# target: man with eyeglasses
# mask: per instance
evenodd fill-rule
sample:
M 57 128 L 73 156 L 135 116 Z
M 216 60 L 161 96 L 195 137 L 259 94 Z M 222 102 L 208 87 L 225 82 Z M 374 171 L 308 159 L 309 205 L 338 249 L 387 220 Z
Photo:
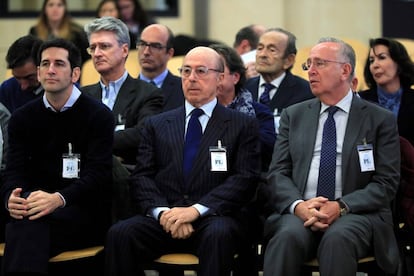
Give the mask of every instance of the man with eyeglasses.
M 400 172 L 399 138 L 395 119 L 392 113 L 375 105 L 363 100 L 352 92 L 352 81 L 354 77 L 355 53 L 351 46 L 340 40 L 333 38 L 323 38 L 311 49 L 309 58 L 303 67 L 308 71 L 311 89 L 316 98 L 286 108 L 281 114 L 280 129 L 268 175 L 269 192 L 275 212 L 269 216 L 265 224 L 266 249 L 264 259 L 264 275 L 301 275 L 301 267 L 304 262 L 317 257 L 321 276 L 356 276 L 358 259 L 374 254 L 377 263 L 383 271 L 392 275 L 396 272 L 399 259 L 399 253 L 394 235 L 392 216 L 390 206 L 398 188 Z
M 150 117 L 141 131 L 141 139 L 136 168 L 131 177 L 131 187 L 134 201 L 142 212 L 135 216 L 113 225 L 109 231 L 106 246 L 106 267 L 107 275 L 116 275 L 131 276 L 144 275 L 143 265 L 169 252 L 188 252 L 199 256 L 198 276 L 229 275 L 235 254 L 246 240 L 246 222 L 241 210 L 254 195 L 260 171 L 260 153 L 258 124 L 256 119 L 240 112 L 229 109 L 219 104 L 216 98 L 218 87 L 223 79 L 224 64 L 217 52 L 207 47 L 195 47 L 185 56 L 181 70 L 182 84 L 186 103 L 182 107 Z
M 167 64 L 170 58 L 174 56 L 174 51 L 173 44 L 174 36 L 171 30 L 167 26 L 159 24 L 153 24 L 146 27 L 142 32 L 139 40 L 137 44 L 139 64 L 140 64 L 141 71 L 138 78 L 142 80 L 153 84 L 162 89 L 164 96 L 164 104 L 163 111 L 174 109 L 184 104 L 184 98 L 180 78 L 172 74 L 167 68 Z
M 95 84 L 80 88 L 85 93 L 101 101 L 112 110 L 116 123 L 114 138 L 113 152 L 124 164 L 131 167 L 135 164 L 136 160 L 137 149 L 139 144 L 139 128 L 146 117 L 162 112 L 163 102 L 162 90 L 154 86 L 143 81 L 135 79 L 129 75 L 125 68 L 125 63 L 129 52 L 130 44 L 130 39 L 127 26 L 121 20 L 111 17 L 102 17 L 94 20 L 85 26 L 85 31 L 88 37 L 89 43 L 88 51 L 92 58 L 95 68 L 100 73 L 100 81 Z
M 278 122 L 280 114 L 284 108 L 296 103 L 312 98 L 314 98 L 310 90 L 308 81 L 292 74 L 290 71 L 294 64 L 297 50 L 296 47 L 296 38 L 292 33 L 280 28 L 272 28 L 267 30 L 260 36 L 258 45 L 256 51 L 256 71 L 261 75 L 256 77 L 248 79 L 245 86 L 252 93 L 254 100 L 267 105 L 275 115 L 275 121 L 276 133 L 278 130 Z

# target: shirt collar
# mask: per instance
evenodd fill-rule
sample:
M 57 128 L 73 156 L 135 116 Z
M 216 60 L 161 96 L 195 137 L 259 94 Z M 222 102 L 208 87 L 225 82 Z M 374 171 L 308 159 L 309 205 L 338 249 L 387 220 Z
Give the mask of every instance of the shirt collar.
M 209 117 L 213 116 L 212 115 L 212 113 L 217 103 L 217 98 L 214 98 L 213 100 L 200 107 L 199 108 L 203 110 L 205 115 L 206 115 Z M 192 106 L 187 100 L 185 102 L 186 118 L 191 115 L 191 112 L 197 107 Z
M 109 82 L 108 85 L 113 85 L 116 96 L 117 95 L 122 85 L 128 76 L 128 72 L 125 70 L 123 74 L 118 80 L 112 81 Z M 105 87 L 106 87 L 104 83 L 100 79 L 100 83 L 102 91 L 104 91 Z
M 141 73 L 140 72 L 139 78 L 144 81 L 149 83 L 149 82 L 153 81 L 157 87 L 161 87 L 164 81 L 168 74 L 168 69 L 165 69 L 163 72 L 153 79 L 150 79 L 145 76 Z
M 275 79 L 273 79 L 270 83 L 274 85 L 277 89 L 278 88 L 286 75 L 286 72 L 283 72 L 280 76 Z M 261 86 L 266 83 L 266 82 L 262 76 L 260 75 L 259 87 L 263 87 Z
M 62 110 L 55 110 L 51 104 L 48 101 L 46 97 L 46 92 L 43 96 L 43 102 L 46 108 L 51 110 L 55 112 L 62 112 L 72 107 L 80 96 L 81 94 L 80 90 L 74 85 L 70 96 L 64 105 L 61 109 Z
M 352 90 L 349 90 L 346 96 L 341 99 L 335 106 L 339 107 L 340 109 L 341 110 L 347 113 L 349 113 L 352 102 L 353 95 Z M 320 114 L 321 114 L 327 110 L 330 106 L 325 104 L 322 102 L 321 101 L 321 105 Z

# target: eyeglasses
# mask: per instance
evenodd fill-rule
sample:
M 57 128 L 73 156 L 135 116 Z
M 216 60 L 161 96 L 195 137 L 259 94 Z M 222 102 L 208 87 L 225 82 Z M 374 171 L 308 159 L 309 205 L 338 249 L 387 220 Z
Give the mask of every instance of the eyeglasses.
M 93 55 L 98 47 L 101 51 L 107 51 L 113 47 L 113 44 L 109 43 L 96 43 L 98 44 L 93 44 L 88 47 L 87 50 L 88 54 L 92 55 L 92 53 Z
M 139 50 L 143 50 L 148 46 L 151 51 L 155 50 L 156 51 L 160 51 L 165 48 L 169 48 L 166 46 L 164 46 L 160 43 L 148 43 L 142 40 L 138 42 L 137 41 L 136 48 Z
M 223 73 L 223 71 L 217 69 L 209 68 L 208 68 L 204 66 L 199 66 L 195 68 L 194 67 L 194 72 L 197 78 L 203 79 L 204 78 L 209 74 L 207 73 L 214 71 L 214 72 Z M 182 78 L 186 78 L 190 77 L 191 73 L 193 72 L 193 68 L 192 68 L 188 66 L 184 66 L 184 67 L 178 69 L 182 77 Z
M 316 67 L 316 69 L 321 69 L 325 67 L 326 67 L 327 63 L 331 62 L 334 63 L 342 64 L 346 64 L 346 62 L 342 62 L 330 60 L 316 58 L 312 60 L 312 59 L 308 58 L 307 61 L 302 64 L 302 69 L 305 71 L 309 70 L 312 65 Z

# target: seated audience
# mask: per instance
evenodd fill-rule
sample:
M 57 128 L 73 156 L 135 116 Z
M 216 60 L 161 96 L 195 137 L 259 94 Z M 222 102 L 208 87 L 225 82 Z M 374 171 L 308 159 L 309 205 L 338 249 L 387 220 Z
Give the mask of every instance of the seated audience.
M 39 51 L 39 64 L 38 78 L 45 90 L 44 96 L 29 103 L 14 112 L 9 122 L 9 150 L 4 182 L 0 189 L 1 198 L 5 201 L 10 220 L 6 226 L 5 241 L 6 245 L 3 260 L 3 275 L 48 275 L 48 259 L 64 251 L 101 244 L 108 228 L 109 212 L 107 202 L 111 176 L 113 131 L 114 122 L 111 112 L 102 104 L 81 93 L 74 84 L 80 76 L 81 57 L 78 48 L 72 43 L 63 39 L 55 39 L 43 43 Z

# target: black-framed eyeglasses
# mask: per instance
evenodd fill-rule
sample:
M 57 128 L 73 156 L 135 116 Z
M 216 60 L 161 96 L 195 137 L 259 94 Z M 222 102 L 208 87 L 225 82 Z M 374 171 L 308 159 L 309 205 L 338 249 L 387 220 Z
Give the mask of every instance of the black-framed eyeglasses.
M 312 65 L 316 67 L 316 69 L 321 69 L 325 67 L 326 67 L 327 63 L 332 62 L 330 63 L 346 64 L 346 62 L 342 62 L 338 61 L 329 60 L 317 58 L 312 59 L 308 58 L 307 61 L 302 64 L 302 69 L 305 71 L 309 70 Z
M 143 50 L 148 46 L 151 51 L 156 50 L 156 51 L 160 51 L 165 48 L 168 48 L 168 46 L 165 46 L 160 43 L 154 42 L 156 43 L 149 43 L 145 41 L 141 40 L 137 42 L 136 47 L 139 50 Z
M 91 45 L 86 49 L 88 53 L 89 54 L 91 55 L 95 53 L 96 49 L 98 48 L 102 51 L 107 51 L 113 47 L 113 44 L 109 43 L 96 43 L 98 44 L 93 44 Z
M 194 72 L 197 78 L 203 79 L 204 78 L 208 75 L 209 72 L 215 72 L 222 73 L 224 72 L 218 69 L 210 68 L 204 66 L 200 66 L 193 68 L 189 66 L 184 66 L 180 68 L 178 68 L 178 70 L 182 78 L 189 78 L 194 69 Z

